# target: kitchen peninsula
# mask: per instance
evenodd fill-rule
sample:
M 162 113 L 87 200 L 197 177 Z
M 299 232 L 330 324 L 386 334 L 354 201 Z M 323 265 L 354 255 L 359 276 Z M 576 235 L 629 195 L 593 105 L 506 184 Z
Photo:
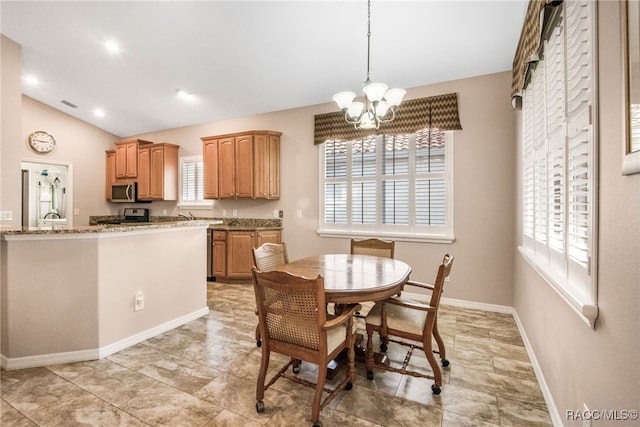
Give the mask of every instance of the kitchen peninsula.
M 14 369 L 102 358 L 149 338 L 207 314 L 206 285 L 204 274 L 206 267 L 206 230 L 213 221 L 162 221 L 138 225 L 101 225 L 55 229 L 34 228 L 0 231 L 2 272 L 1 365 L 3 369 Z

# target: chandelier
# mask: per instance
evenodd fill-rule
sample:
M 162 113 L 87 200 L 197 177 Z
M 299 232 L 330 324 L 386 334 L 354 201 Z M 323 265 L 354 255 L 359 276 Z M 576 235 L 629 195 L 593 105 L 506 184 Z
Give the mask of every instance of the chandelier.
M 400 88 L 388 89 L 387 85 L 383 83 L 372 83 L 370 79 L 370 51 L 371 29 L 371 0 L 368 0 L 367 55 L 367 77 L 363 84 L 364 102 L 354 101 L 356 93 L 348 91 L 340 92 L 332 97 L 344 114 L 347 122 L 354 125 L 356 129 L 378 129 L 381 123 L 392 121 L 395 117 L 396 109 L 401 103 L 406 91 Z

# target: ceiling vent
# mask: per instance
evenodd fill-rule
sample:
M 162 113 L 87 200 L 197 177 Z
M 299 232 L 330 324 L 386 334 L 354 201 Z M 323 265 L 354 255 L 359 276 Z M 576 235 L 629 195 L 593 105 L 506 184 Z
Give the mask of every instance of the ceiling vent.
M 67 106 L 73 108 L 77 108 L 77 105 L 74 104 L 66 100 L 63 100 L 60 102 Z

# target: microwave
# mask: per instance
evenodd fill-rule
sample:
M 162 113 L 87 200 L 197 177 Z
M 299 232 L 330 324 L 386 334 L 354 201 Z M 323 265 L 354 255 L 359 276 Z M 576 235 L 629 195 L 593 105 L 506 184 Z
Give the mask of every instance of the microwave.
M 118 183 L 112 184 L 111 189 L 111 202 L 115 202 L 130 203 L 136 202 L 137 194 L 137 182 L 132 182 L 130 183 Z

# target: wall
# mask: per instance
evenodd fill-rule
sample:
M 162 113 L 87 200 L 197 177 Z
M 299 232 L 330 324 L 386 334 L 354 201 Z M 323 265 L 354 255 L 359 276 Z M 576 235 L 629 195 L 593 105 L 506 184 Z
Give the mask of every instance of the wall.
M 599 13 L 599 149 L 599 178 L 598 297 L 599 315 L 595 329 L 589 328 L 555 292 L 519 255 L 515 255 L 514 304 L 539 363 L 561 419 L 567 425 L 582 426 L 582 421 L 564 421 L 566 410 L 581 410 L 584 402 L 592 410 L 623 409 L 640 410 L 640 301 L 638 286 L 640 282 L 640 175 L 621 176 L 622 150 L 624 145 L 621 40 L 619 2 L 599 1 Z M 637 425 L 637 421 L 594 422 L 594 425 Z M 519 224 L 517 236 L 522 235 Z
M 398 242 L 395 256 L 413 266 L 412 278 L 432 282 L 438 264 L 446 251 L 457 258 L 445 296 L 479 302 L 511 306 L 513 265 L 515 190 L 515 114 L 510 105 L 510 72 L 500 73 L 409 89 L 407 99 L 457 92 L 463 130 L 455 132 L 454 169 L 455 241 L 452 245 Z M 276 201 L 216 201 L 213 209 L 194 212 L 198 216 L 223 216 L 223 208 L 229 214 L 236 208 L 240 217 L 271 217 L 274 210 L 281 209 L 285 212 L 283 238 L 287 243 L 291 259 L 322 253 L 349 251 L 349 240 L 342 238 L 320 238 L 317 234 L 319 211 L 318 197 L 319 185 L 319 147 L 313 145 L 314 115 L 336 110 L 333 103 L 313 106 L 145 134 L 135 136 L 156 142 L 169 142 L 181 145 L 180 156 L 201 153 L 201 137 L 247 130 L 269 129 L 283 132 L 281 140 L 281 199 Z M 172 210 L 176 205 L 152 203 L 152 214 L 161 215 L 160 209 Z M 298 219 L 297 210 L 303 213 Z
M 106 201 L 104 192 L 105 184 L 105 150 L 116 148 L 113 142 L 121 140 L 118 137 L 26 96 L 22 96 L 22 132 L 20 140 L 13 143 L 21 145 L 20 160 L 25 161 L 50 162 L 62 162 L 71 164 L 73 173 L 73 207 L 79 213 L 72 216 L 73 211 L 69 213 L 74 226 L 89 225 L 89 216 L 116 213 L 120 207 Z M 36 130 L 44 130 L 52 134 L 56 140 L 56 148 L 49 154 L 37 154 L 28 147 L 28 135 Z M 16 188 L 12 187 L 3 198 L 16 198 Z M 20 187 L 17 186 L 17 196 L 20 197 Z M 21 206 L 18 205 L 18 214 Z

